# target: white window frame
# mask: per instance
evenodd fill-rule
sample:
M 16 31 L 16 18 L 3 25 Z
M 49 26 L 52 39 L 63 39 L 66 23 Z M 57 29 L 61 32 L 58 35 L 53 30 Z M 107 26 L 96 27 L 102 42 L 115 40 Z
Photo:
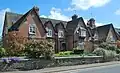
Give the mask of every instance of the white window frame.
M 29 27 L 29 34 L 34 35 L 36 34 L 36 28 L 35 24 L 30 24 Z
M 86 28 L 85 30 L 82 26 L 80 29 L 81 30 L 81 34 L 80 35 L 84 37 L 86 37 Z
M 52 29 L 46 28 L 47 32 L 47 37 L 52 37 L 53 31 L 52 33 Z
M 94 40 L 98 40 L 98 34 L 96 32 L 94 35 Z
M 63 38 L 64 36 L 64 31 L 63 30 L 59 30 L 58 35 L 59 38 Z
M 114 38 L 111 34 L 110 39 L 110 41 L 113 42 L 116 40 Z

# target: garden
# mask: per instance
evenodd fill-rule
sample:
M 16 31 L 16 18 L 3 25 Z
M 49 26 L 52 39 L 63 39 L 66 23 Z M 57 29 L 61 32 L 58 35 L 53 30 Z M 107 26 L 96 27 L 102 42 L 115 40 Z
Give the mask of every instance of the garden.
M 73 48 L 73 50 L 71 51 L 66 51 L 60 52 L 55 54 L 54 49 L 54 41 L 50 40 L 46 40 L 42 39 L 40 41 L 36 40 L 28 40 L 25 38 L 21 36 L 17 36 L 15 35 L 20 33 L 12 32 L 10 33 L 3 39 L 5 43 L 5 44 L 2 43 L 2 40 L 0 43 L 1 44 L 0 47 L 0 66 L 1 67 L 0 69 L 4 69 L 2 70 L 8 69 L 8 67 L 14 64 L 14 63 L 18 65 L 13 65 L 18 68 L 24 67 L 25 70 L 27 68 L 34 69 L 38 69 L 46 67 L 54 67 L 59 66 L 72 65 L 89 64 L 94 63 L 98 63 L 102 62 L 120 60 L 119 53 L 120 55 L 120 48 L 110 45 L 106 44 L 108 43 L 103 43 L 99 45 L 99 47 L 94 50 L 95 51 L 89 53 L 84 51 L 84 49 L 82 49 L 79 47 Z M 6 45 L 7 46 L 3 48 L 3 45 Z M 120 43 L 118 41 L 118 47 Z M 4 63 L 4 67 L 2 66 Z M 19 66 L 19 67 L 16 66 L 20 65 Z M 24 63 L 24 66 L 23 65 Z

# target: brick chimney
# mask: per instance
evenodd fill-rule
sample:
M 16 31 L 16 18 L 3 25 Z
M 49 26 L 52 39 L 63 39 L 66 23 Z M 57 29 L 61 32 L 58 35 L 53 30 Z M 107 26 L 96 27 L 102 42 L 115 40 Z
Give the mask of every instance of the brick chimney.
M 36 6 L 34 6 L 34 8 L 38 14 L 39 16 L 39 8 Z
M 94 18 L 90 18 L 92 19 L 88 20 L 87 25 L 92 28 L 95 28 L 95 19 Z

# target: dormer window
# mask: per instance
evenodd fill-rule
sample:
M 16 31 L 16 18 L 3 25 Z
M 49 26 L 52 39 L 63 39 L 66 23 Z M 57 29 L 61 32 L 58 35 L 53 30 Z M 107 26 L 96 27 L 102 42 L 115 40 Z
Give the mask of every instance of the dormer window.
M 52 29 L 46 28 L 47 32 L 47 37 L 52 37 Z
M 64 32 L 61 30 L 58 31 L 58 36 L 59 38 L 63 38 L 64 36 Z
M 29 29 L 29 34 L 34 34 L 34 36 L 36 32 L 36 28 L 35 24 L 30 24 Z

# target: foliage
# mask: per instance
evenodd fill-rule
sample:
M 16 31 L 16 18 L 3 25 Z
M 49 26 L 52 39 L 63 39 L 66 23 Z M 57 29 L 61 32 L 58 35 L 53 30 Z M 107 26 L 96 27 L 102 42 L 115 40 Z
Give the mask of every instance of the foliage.
M 20 33 L 16 31 L 16 33 L 14 30 L 13 32 L 9 32 L 3 40 L 4 40 L 5 46 L 4 46 L 6 49 L 7 55 L 10 56 L 19 56 L 23 54 L 24 52 L 24 43 L 26 42 L 26 38 L 23 37 L 18 34 Z
M 77 48 L 73 48 L 73 53 L 76 54 L 83 54 L 84 53 L 84 49 L 81 49 L 80 46 L 75 47 Z
M 96 56 L 96 54 L 92 53 L 85 52 L 81 55 L 84 56 Z
M 92 52 L 98 56 L 104 56 L 105 51 L 106 50 L 102 48 L 98 48 L 96 49 Z
M 102 45 L 101 43 L 99 47 L 103 48 L 107 50 L 114 51 L 118 54 L 120 53 L 120 49 L 115 46 L 111 45 L 109 45 L 106 43 L 102 43 Z
M 47 58 L 47 59 L 52 57 L 54 53 L 54 49 L 53 45 L 55 45 L 51 42 L 46 41 L 48 40 L 34 41 L 32 40 L 28 42 L 25 44 L 25 52 L 29 57 L 34 58 L 40 58 L 42 56 L 46 58 Z
M 6 55 L 6 50 L 4 48 L 0 48 L 0 57 L 2 57 Z
M 120 47 L 120 41 L 118 40 L 116 44 L 119 49 Z
M 74 54 L 83 54 L 84 52 L 84 50 L 74 50 Z
M 103 59 L 113 58 L 117 55 L 115 51 L 107 50 L 102 48 L 98 48 L 96 49 L 92 52 L 98 56 L 103 56 L 105 58 Z

